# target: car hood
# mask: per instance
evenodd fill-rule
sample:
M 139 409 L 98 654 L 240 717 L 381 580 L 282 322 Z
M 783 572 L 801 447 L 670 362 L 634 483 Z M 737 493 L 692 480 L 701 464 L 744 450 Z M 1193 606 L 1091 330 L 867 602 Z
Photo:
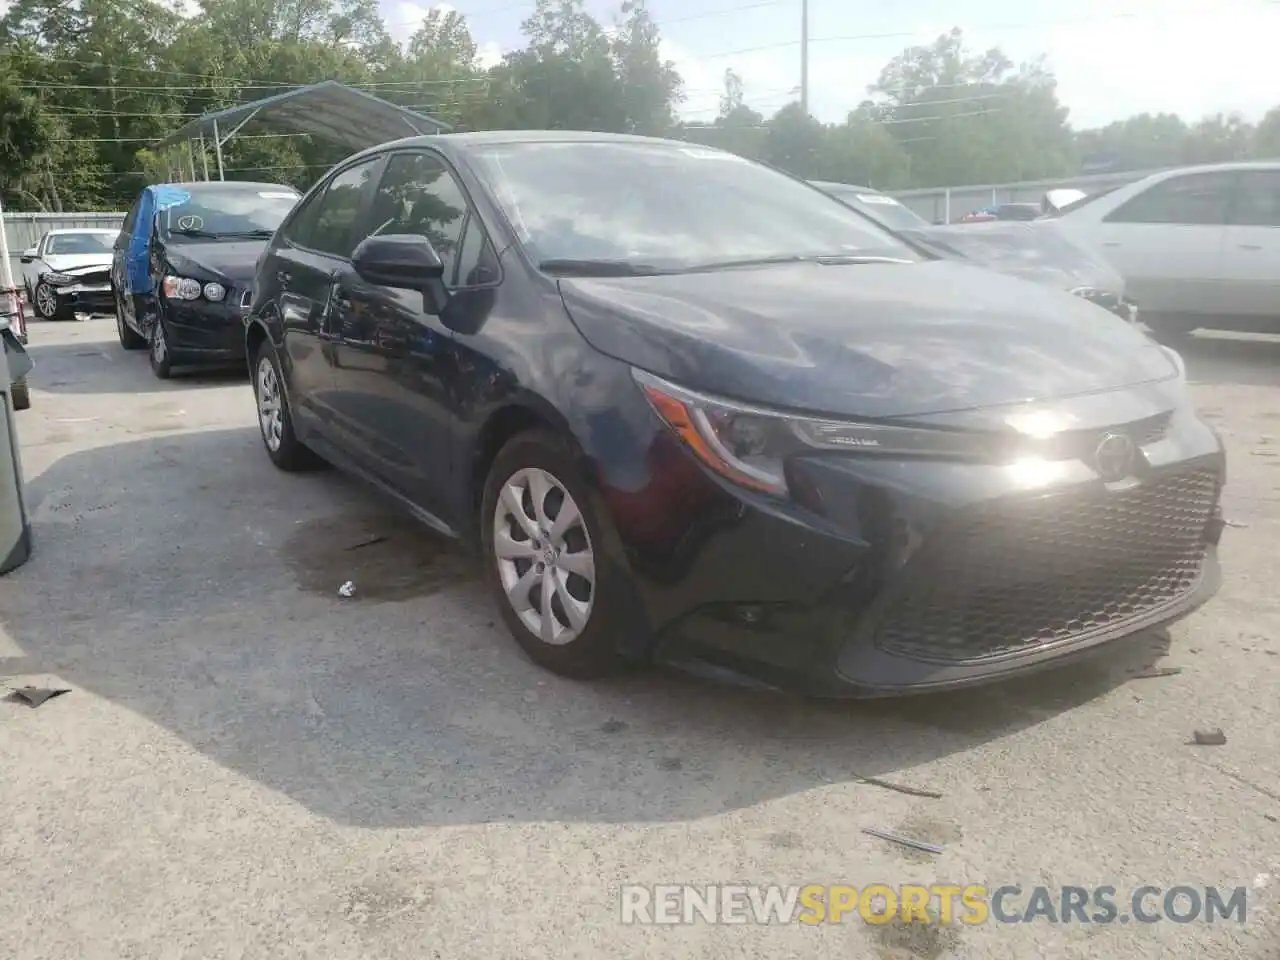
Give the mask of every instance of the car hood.
M 1067 236 L 1055 221 L 1041 220 L 1025 222 L 997 221 L 945 226 L 924 226 L 899 232 L 946 256 L 958 256 L 994 270 L 1034 282 L 1070 289 L 1084 286 L 1118 296 L 1124 295 L 1124 279 L 1103 258 Z
M 216 241 L 205 243 L 186 242 L 179 244 L 167 244 L 164 256 L 176 270 L 199 280 L 215 279 L 221 282 L 244 286 L 251 282 L 255 274 L 258 259 L 268 244 L 266 240 L 246 241 Z
M 110 268 L 112 261 L 112 252 L 103 253 L 52 255 L 45 257 L 44 262 L 52 272 L 76 272 L 84 268 Z
M 918 264 L 821 265 L 810 263 L 651 277 L 560 280 L 566 309 L 586 340 L 598 351 L 693 388 L 760 404 L 844 416 L 875 418 L 916 416 L 1106 391 L 1177 375 L 1165 351 L 1138 329 L 1079 297 L 961 263 L 937 261 Z

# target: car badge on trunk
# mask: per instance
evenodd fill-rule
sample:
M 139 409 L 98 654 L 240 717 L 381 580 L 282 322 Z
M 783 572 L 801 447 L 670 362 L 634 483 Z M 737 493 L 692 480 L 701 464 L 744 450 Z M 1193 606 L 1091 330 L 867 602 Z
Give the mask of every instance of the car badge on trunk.
M 1129 437 L 1121 434 L 1108 433 L 1103 437 L 1095 451 L 1094 457 L 1096 469 L 1103 480 L 1109 482 L 1117 481 L 1129 475 L 1133 467 L 1135 452 L 1135 445 Z

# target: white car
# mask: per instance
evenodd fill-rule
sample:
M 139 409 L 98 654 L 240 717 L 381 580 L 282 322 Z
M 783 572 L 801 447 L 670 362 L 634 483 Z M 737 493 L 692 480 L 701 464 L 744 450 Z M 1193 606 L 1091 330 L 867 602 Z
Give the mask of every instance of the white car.
M 68 319 L 79 313 L 111 313 L 114 307 L 109 278 L 114 243 L 119 233 L 117 229 L 53 229 L 45 233 L 37 246 L 23 251 L 20 257 L 28 299 L 39 316 L 45 320 Z
M 1155 332 L 1179 336 L 1201 327 L 1271 333 L 1280 332 L 1280 162 L 1219 164 L 1170 170 L 1070 203 L 1054 215 L 1064 232 L 1098 249 L 1125 278 L 1128 295 L 1137 302 L 1144 322 Z

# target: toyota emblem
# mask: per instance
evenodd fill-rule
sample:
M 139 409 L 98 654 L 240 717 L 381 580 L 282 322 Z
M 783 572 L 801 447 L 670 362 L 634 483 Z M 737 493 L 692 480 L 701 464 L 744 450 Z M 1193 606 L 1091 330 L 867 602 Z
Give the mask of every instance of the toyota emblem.
M 1128 436 L 1109 433 L 1103 437 L 1095 451 L 1094 457 L 1096 470 L 1104 481 L 1111 482 L 1122 479 L 1130 474 L 1134 465 L 1135 445 Z

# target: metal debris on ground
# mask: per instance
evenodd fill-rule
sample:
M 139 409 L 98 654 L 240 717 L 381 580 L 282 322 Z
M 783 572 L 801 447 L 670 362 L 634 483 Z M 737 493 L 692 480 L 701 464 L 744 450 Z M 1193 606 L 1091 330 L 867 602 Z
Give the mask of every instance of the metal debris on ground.
M 29 686 L 15 689 L 5 699 L 11 702 L 23 703 L 32 708 L 38 707 L 49 700 L 67 693 L 71 692 L 69 688 L 37 688 Z
M 1196 745 L 1213 746 L 1224 745 L 1227 741 L 1225 734 L 1220 728 L 1211 728 L 1202 730 L 1195 730 L 1193 734 L 1193 741 Z
M 352 551 L 384 542 L 389 538 L 383 535 L 375 535 L 366 539 L 347 546 L 344 550 L 348 551 Z
M 1150 667 L 1132 674 L 1134 679 L 1142 679 L 1159 678 L 1175 676 L 1181 673 L 1184 668 L 1178 667 Z
M 346 581 L 338 588 L 338 596 L 345 598 L 350 598 L 354 596 L 356 591 L 355 585 L 353 581 Z
M 854 774 L 854 779 L 858 782 L 879 787 L 904 794 L 934 799 L 941 799 L 943 795 L 935 791 L 903 785 L 873 777 L 868 777 Z
M 1225 526 L 1232 528 L 1247 528 L 1248 524 L 1242 522 L 1231 520 L 1224 520 L 1223 522 Z
M 946 847 L 895 834 L 872 827 L 862 827 L 861 832 L 894 843 L 911 848 L 935 854 L 942 854 Z

